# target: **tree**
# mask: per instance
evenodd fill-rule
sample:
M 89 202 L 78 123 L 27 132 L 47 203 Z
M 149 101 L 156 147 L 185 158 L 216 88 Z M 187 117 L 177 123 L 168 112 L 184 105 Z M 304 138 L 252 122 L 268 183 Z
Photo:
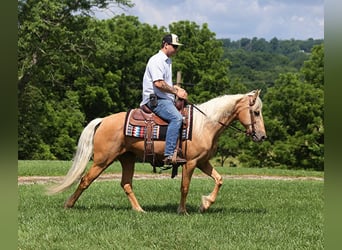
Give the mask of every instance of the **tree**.
M 21 98 L 18 101 L 18 114 L 19 112 L 18 121 L 18 155 L 19 159 L 38 159 L 36 158 L 44 159 L 48 159 L 52 157 L 48 145 L 44 143 L 41 133 L 42 130 L 44 130 L 44 117 L 41 115 L 47 113 L 47 109 L 45 104 L 46 100 L 40 89 L 34 86 L 27 84 L 21 94 Z
M 269 119 L 273 119 L 282 122 L 280 128 L 282 131 L 282 137 L 271 139 L 274 145 L 272 154 L 274 161 L 282 165 L 286 165 L 290 167 L 299 168 L 313 168 L 319 170 L 323 170 L 324 131 L 323 126 L 323 90 L 308 83 L 304 83 L 299 80 L 297 75 L 291 74 L 281 76 L 274 88 L 268 90 L 264 100 L 269 104 L 266 115 Z
M 311 84 L 318 88 L 323 89 L 324 85 L 324 46 L 325 45 L 321 44 L 313 47 L 311 55 L 309 60 L 304 62 L 304 66 L 302 67 L 301 72 L 303 75 L 306 82 Z
M 230 64 L 229 60 L 222 60 L 223 54 L 222 42 L 215 38 L 215 33 L 211 32 L 208 27 L 208 24 L 203 24 L 202 27 L 193 22 L 187 21 L 181 21 L 171 24 L 169 27 L 170 32 L 175 33 L 179 36 L 184 46 L 181 47 L 177 55 L 174 59 L 174 65 L 173 70 L 183 72 L 184 87 L 188 90 L 190 99 L 194 102 L 203 102 L 214 97 L 219 93 L 223 94 L 228 93 L 230 88 L 228 75 L 228 71 Z
M 290 74 L 281 75 L 274 88 L 268 90 L 267 96 L 265 96 L 266 100 L 269 104 L 268 111 L 272 116 L 274 118 L 281 119 L 286 127 L 288 134 L 293 135 L 298 131 L 302 131 L 304 133 L 312 133 L 311 128 L 307 125 L 313 122 L 321 123 L 323 115 L 323 91 L 314 87 L 312 84 L 301 82 L 298 74 L 288 73 Z
M 18 4 L 18 118 L 19 149 L 18 154 L 19 159 L 70 159 L 78 135 L 84 124 L 83 108 L 79 103 L 79 96 L 74 84 L 75 80 L 79 75 L 96 74 L 100 71 L 95 68 L 93 63 L 96 53 L 96 42 L 92 19 L 89 15 L 94 7 L 104 8 L 113 3 L 125 6 L 133 6 L 129 0 L 108 1 L 104 0 L 80 0 L 46 1 L 20 0 Z
M 99 47 L 97 54 L 98 67 L 103 67 L 104 74 L 111 73 L 115 86 L 121 95 L 117 96 L 112 96 L 112 100 L 118 104 L 111 112 L 117 112 L 138 106 L 141 100 L 142 79 L 147 61 L 152 55 L 158 51 L 161 43 L 161 39 L 165 33 L 165 29 L 140 23 L 137 17 L 121 15 L 108 20 L 101 21 L 98 25 L 98 29 L 97 34 Z M 111 84 L 107 81 L 107 89 Z
M 220 162 L 220 166 L 224 166 L 225 161 L 230 158 L 233 159 L 238 157 L 243 151 L 243 147 L 241 147 L 242 144 L 246 142 L 245 137 L 241 134 L 231 130 L 228 127 L 221 135 L 219 138 L 218 143 L 217 152 L 217 156 L 219 156 Z M 230 166 L 236 166 L 236 165 L 232 159 L 229 163 Z
M 84 115 L 80 110 L 80 105 L 78 101 L 79 97 L 76 91 L 66 91 L 66 98 L 59 102 L 55 101 L 46 102 L 47 111 L 45 115 L 45 126 L 41 133 L 45 144 L 49 146 L 50 151 L 53 156 L 47 159 L 71 159 L 74 153 L 74 149 L 77 144 L 77 140 L 80 132 L 83 129 Z M 38 159 L 41 157 L 37 157 Z
M 323 83 L 323 45 L 313 47 L 311 56 L 299 73 L 292 73 L 280 74 L 274 86 L 269 88 L 263 98 L 264 106 L 263 114 L 268 136 L 268 140 L 260 145 L 256 145 L 250 142 L 238 158 L 243 165 L 252 167 L 261 166 L 311 169 L 320 170 L 324 170 L 324 111 L 323 106 L 324 102 Z

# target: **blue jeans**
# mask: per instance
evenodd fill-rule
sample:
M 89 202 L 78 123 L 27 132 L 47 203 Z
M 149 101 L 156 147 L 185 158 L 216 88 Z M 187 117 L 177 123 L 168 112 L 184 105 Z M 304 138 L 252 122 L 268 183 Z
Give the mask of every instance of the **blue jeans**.
M 167 128 L 166 137 L 166 142 L 164 154 L 166 156 L 172 156 L 175 150 L 180 131 L 182 124 L 183 118 L 182 116 L 175 106 L 175 105 L 171 100 L 165 99 L 158 99 L 158 103 L 157 107 L 153 108 L 152 111 L 157 114 L 161 118 L 169 123 Z

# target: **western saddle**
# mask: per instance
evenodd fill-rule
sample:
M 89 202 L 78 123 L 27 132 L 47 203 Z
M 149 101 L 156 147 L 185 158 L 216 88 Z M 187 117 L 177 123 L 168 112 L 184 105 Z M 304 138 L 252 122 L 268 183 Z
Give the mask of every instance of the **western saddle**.
M 154 151 L 153 128 L 156 125 L 163 126 L 167 126 L 169 123 L 162 119 L 150 110 L 146 105 L 143 105 L 139 108 L 137 108 L 130 111 L 128 123 L 134 126 L 138 126 L 145 127 L 144 140 L 144 151 L 143 162 L 149 162 L 153 167 L 153 171 L 156 172 L 156 167 L 160 167 L 162 171 L 163 170 L 172 168 L 172 178 L 176 177 L 179 164 L 177 164 L 170 166 L 164 166 L 164 162 L 160 160 L 156 159 Z M 187 108 L 185 108 L 185 100 L 179 100 L 175 103 L 177 108 L 185 118 L 187 118 L 188 112 Z M 179 156 L 182 156 L 182 146 L 181 139 L 179 139 L 177 144 L 176 151 Z M 183 120 L 183 124 L 182 128 L 186 128 L 189 124 L 188 118 Z

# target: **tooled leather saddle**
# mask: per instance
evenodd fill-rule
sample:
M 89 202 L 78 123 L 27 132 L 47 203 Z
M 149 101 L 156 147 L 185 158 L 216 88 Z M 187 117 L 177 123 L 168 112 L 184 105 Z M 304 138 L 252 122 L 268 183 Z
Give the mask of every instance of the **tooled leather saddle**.
M 144 139 L 144 156 L 143 161 L 148 162 L 154 167 L 156 166 L 161 167 L 165 163 L 156 160 L 154 150 L 154 141 L 165 141 L 166 134 L 168 123 L 164 120 L 151 111 L 145 104 L 139 108 L 132 109 L 127 112 L 125 123 L 124 132 L 125 136 L 127 136 Z M 181 131 L 180 130 L 182 140 L 191 140 L 192 134 L 192 119 L 193 109 L 192 105 L 184 105 L 184 103 L 180 105 L 176 105 L 183 117 L 183 125 Z

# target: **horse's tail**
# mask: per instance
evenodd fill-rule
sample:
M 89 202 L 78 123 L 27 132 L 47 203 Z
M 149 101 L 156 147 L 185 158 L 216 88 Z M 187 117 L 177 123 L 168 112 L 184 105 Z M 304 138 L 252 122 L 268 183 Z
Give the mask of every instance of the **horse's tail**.
M 49 188 L 48 194 L 55 194 L 64 191 L 81 178 L 93 153 L 93 140 L 96 128 L 102 122 L 103 118 L 96 118 L 89 123 L 83 130 L 79 139 L 76 152 L 73 161 L 73 163 L 67 174 L 62 182 L 56 186 Z

